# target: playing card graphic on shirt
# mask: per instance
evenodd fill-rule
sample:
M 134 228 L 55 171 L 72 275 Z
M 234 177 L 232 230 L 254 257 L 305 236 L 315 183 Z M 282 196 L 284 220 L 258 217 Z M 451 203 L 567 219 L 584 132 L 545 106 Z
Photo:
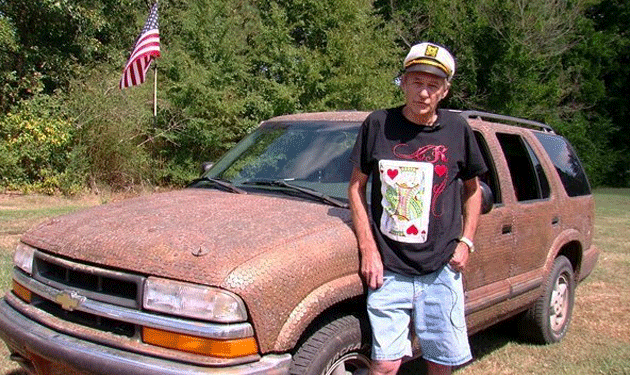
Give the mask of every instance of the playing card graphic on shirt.
M 429 215 L 431 208 L 433 173 L 434 166 L 430 163 L 424 162 L 393 160 L 380 160 L 379 165 L 383 211 L 380 222 L 381 232 L 386 236 L 398 242 L 411 243 L 426 243 L 429 221 Z

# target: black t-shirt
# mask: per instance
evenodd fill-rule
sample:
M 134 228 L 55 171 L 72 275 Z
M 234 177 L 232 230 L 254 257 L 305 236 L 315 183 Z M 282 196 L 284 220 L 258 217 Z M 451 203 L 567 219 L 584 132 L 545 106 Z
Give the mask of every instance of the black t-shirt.
M 365 175 L 372 175 L 371 212 L 373 230 L 386 269 L 409 276 L 422 275 L 436 271 L 450 260 L 462 231 L 461 203 L 461 180 L 467 180 L 484 173 L 487 169 L 471 129 L 465 120 L 457 114 L 446 110 L 438 110 L 438 117 L 434 126 L 421 126 L 408 121 L 402 113 L 402 106 L 373 112 L 363 123 L 350 159 Z

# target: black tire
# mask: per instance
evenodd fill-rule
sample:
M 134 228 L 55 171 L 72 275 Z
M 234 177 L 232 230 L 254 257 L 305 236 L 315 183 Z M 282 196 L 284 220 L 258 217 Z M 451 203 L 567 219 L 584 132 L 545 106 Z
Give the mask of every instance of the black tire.
M 354 315 L 345 315 L 322 324 L 300 345 L 293 358 L 290 368 L 290 374 L 297 375 L 325 375 L 358 374 L 367 373 L 370 364 L 369 355 L 369 330 L 365 329 L 367 322 Z
M 553 267 L 547 280 L 544 286 L 544 292 L 530 309 L 524 313 L 519 325 L 519 331 L 523 337 L 535 343 L 542 344 L 549 344 L 559 342 L 565 335 L 567 331 L 571 320 L 574 303 L 576 283 L 573 268 L 569 260 L 564 256 L 558 256 L 554 261 Z

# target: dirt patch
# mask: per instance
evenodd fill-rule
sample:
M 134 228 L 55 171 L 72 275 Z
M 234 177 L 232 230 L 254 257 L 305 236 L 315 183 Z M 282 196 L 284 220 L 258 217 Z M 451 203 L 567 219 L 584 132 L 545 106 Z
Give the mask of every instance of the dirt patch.
M 18 235 L 8 236 L 4 235 L 0 235 L 0 251 L 13 251 L 17 245 L 20 236 Z
M 124 192 L 110 193 L 88 194 L 72 197 L 55 196 L 36 194 L 24 194 L 17 192 L 6 192 L 0 193 L 0 251 L 13 251 L 21 235 L 28 230 L 39 223 L 62 214 L 106 203 L 118 201 L 135 197 L 170 190 L 168 189 L 157 188 L 153 189 L 132 190 Z
M 86 194 L 81 196 L 68 198 L 69 197 L 14 193 L 0 193 L 0 251 L 13 251 L 21 235 L 26 231 L 37 224 L 50 218 L 66 212 L 77 210 L 102 204 L 111 201 L 121 200 L 129 196 L 121 194 L 104 196 L 92 194 Z
M 2 193 L 0 196 L 0 209 L 5 210 L 19 210 L 38 209 L 58 206 L 66 204 L 94 205 L 100 203 L 100 198 L 96 195 L 84 195 L 77 197 L 69 198 L 65 197 L 42 195 L 38 195 L 15 193 Z

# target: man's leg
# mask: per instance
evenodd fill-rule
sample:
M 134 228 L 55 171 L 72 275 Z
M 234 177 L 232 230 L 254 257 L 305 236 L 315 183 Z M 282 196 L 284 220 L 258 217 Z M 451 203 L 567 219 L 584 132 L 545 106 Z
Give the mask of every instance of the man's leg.
M 414 306 L 414 325 L 422 350 L 422 354 L 427 364 L 428 374 L 451 374 L 451 366 L 461 365 L 472 359 L 468 339 L 464 310 L 464 297 L 461 274 L 453 271 L 450 267 L 446 266 L 432 274 L 418 277 L 414 280 L 419 284 L 418 289 L 424 292 L 416 295 Z
M 370 375 L 394 375 L 397 373 L 402 361 L 403 360 L 387 361 L 378 361 L 374 360 L 371 367 L 370 371 Z
M 368 291 L 367 310 L 372 330 L 372 364 L 369 374 L 376 375 L 395 375 L 400 367 L 403 357 L 412 355 L 409 327 L 413 296 L 413 279 L 386 271 L 383 278 L 383 285 L 377 289 Z

